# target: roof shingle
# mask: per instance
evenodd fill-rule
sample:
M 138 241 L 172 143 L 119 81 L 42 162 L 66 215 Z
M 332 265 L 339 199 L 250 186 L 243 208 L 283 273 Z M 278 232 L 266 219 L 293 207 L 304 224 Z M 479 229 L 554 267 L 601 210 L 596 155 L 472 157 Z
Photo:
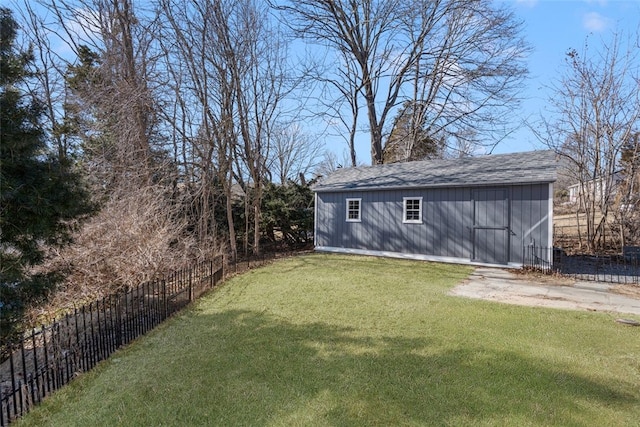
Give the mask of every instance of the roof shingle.
M 453 159 L 419 161 L 371 166 L 339 169 L 319 181 L 312 189 L 316 192 L 341 191 L 367 191 L 385 189 L 473 186 L 494 185 L 510 185 L 556 182 L 556 159 L 553 150 L 538 151 Z

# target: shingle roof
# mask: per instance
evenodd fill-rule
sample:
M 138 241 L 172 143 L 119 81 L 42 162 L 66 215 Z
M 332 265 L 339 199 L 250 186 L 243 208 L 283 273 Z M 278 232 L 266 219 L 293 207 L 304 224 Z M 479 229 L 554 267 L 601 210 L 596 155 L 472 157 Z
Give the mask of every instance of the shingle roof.
M 431 160 L 339 169 L 319 181 L 313 188 L 315 192 L 369 190 L 407 188 L 449 187 L 493 185 L 510 185 L 556 182 L 556 163 L 554 151 L 539 151 L 494 155 L 456 159 Z

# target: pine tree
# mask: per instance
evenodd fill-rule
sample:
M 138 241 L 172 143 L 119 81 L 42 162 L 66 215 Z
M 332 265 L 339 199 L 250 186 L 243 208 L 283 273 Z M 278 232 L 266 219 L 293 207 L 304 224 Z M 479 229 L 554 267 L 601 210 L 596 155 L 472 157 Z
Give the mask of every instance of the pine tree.
M 442 157 L 443 144 L 439 141 L 425 129 L 426 119 L 426 106 L 419 102 L 413 102 L 409 101 L 404 103 L 402 108 L 394 120 L 394 125 L 383 150 L 383 163 L 390 163 L 403 162 Z
M 15 48 L 18 26 L 9 9 L 0 7 L 0 336 L 5 343 L 8 334 L 16 330 L 22 313 L 27 306 L 43 299 L 54 284 L 57 273 L 31 274 L 30 269 L 44 261 L 43 244 L 63 244 L 69 240 L 69 222 L 73 219 L 90 213 L 92 209 L 87 192 L 79 175 L 73 171 L 68 159 L 58 159 L 54 151 L 48 148 L 46 135 L 40 123 L 42 109 L 38 101 L 21 89 L 22 85 L 31 75 L 29 67 L 33 60 L 32 52 L 20 52 Z

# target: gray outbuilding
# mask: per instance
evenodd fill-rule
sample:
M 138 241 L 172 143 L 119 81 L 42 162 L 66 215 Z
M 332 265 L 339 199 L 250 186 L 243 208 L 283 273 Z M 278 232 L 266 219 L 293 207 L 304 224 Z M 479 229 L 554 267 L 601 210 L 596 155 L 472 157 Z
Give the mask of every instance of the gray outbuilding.
M 548 248 L 544 258 L 551 260 L 553 225 L 553 184 L 556 180 L 556 162 L 554 153 L 550 151 L 528 152 L 458 159 L 434 160 L 340 169 L 322 179 L 314 186 L 315 198 L 315 249 L 321 251 L 396 257 L 471 264 L 521 266 L 528 247 Z

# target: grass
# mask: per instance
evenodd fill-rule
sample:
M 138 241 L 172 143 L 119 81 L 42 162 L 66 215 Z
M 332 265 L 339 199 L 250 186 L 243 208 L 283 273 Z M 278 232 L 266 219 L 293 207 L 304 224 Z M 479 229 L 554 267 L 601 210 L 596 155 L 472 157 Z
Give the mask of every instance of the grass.
M 471 272 L 468 267 L 376 258 L 313 254 L 281 261 L 236 277 L 188 309 L 49 398 L 15 425 L 62 426 L 113 425 L 249 425 L 253 426 L 416 425 L 486 426 L 497 425 L 625 426 L 640 425 L 640 331 L 614 323 L 614 315 L 511 306 L 448 296 L 447 291 Z

